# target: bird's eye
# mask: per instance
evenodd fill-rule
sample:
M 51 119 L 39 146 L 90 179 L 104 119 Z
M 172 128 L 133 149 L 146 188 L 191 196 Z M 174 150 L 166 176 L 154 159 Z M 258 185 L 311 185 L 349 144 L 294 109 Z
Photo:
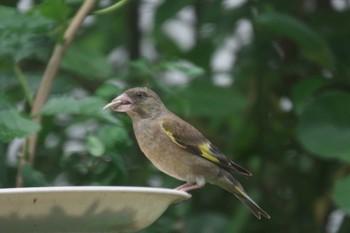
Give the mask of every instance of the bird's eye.
M 145 93 L 141 92 L 136 92 L 136 96 L 139 97 L 144 97 L 145 95 Z

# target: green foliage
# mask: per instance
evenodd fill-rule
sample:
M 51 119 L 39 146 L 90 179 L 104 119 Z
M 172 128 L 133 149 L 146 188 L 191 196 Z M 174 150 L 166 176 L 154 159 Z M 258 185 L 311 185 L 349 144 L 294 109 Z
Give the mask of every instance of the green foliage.
M 278 13 L 272 12 L 268 12 L 257 17 L 255 20 L 259 27 L 270 31 L 276 34 L 284 36 L 294 41 L 301 49 L 305 57 L 316 63 L 320 64 L 322 66 L 330 68 L 332 65 L 332 58 L 330 54 L 329 49 L 324 38 L 310 27 L 294 17 L 289 16 L 285 14 Z
M 152 77 L 156 75 L 157 73 L 161 73 L 169 71 L 174 71 L 179 73 L 183 73 L 185 75 L 189 78 L 194 78 L 203 76 L 205 73 L 204 69 L 203 69 L 188 61 L 184 60 L 175 60 L 177 61 L 168 60 L 154 64 L 150 64 L 149 61 L 142 59 L 138 59 L 140 60 L 132 61 L 129 63 L 131 68 L 139 75 Z
M 201 68 L 192 64 L 180 62 L 178 61 L 167 61 L 160 65 L 161 69 L 167 70 L 171 70 L 184 73 L 186 75 L 189 77 L 196 77 L 204 75 L 205 71 Z
M 159 5 L 140 0 L 131 1 L 118 10 L 99 15 L 91 14 L 79 29 L 66 53 L 44 107 L 39 111 L 40 123 L 35 125 L 30 119 L 32 104 L 29 100 L 36 95 L 51 53 L 56 43 L 62 43 L 64 32 L 83 0 L 37 0 L 29 11 L 21 12 L 16 9 L 17 1 L 3 1 L 0 9 L 0 187 L 14 187 L 18 174 L 16 165 L 11 161 L 23 152 L 16 138 L 27 139 L 32 133 L 39 133 L 34 162 L 27 162 L 21 167 L 24 186 L 81 185 L 114 185 L 175 187 L 181 183 L 155 169 L 142 155 L 134 138 L 130 120 L 125 114 L 102 110 L 103 106 L 129 87 L 149 86 L 159 94 L 170 109 L 195 126 L 229 157 L 255 174 L 247 180 L 237 176 L 247 191 L 271 216 L 270 220 L 258 221 L 231 194 L 210 185 L 192 193 L 191 201 L 172 206 L 157 222 L 142 232 L 252 232 L 285 232 L 290 233 L 325 232 L 330 223 L 330 213 L 337 208 L 349 213 L 350 127 L 350 55 L 349 36 L 350 7 L 338 11 L 331 0 L 314 0 L 311 5 L 303 1 L 245 1 L 233 7 L 227 6 L 230 1 L 218 0 L 212 1 L 194 0 L 161 1 Z M 169 31 L 177 35 L 186 34 L 190 42 L 184 47 Z M 350 232 L 350 218 L 346 216 L 338 232 Z M 188 28 L 192 33 L 178 32 L 169 22 Z M 227 52 L 220 62 L 213 62 L 220 50 Z M 227 79 L 227 84 L 217 85 L 217 77 Z M 224 63 L 225 69 L 214 67 L 214 63 Z M 149 20 L 153 22 L 143 29 Z
M 338 180 L 335 186 L 334 194 L 334 198 L 336 202 L 341 208 L 341 209 L 347 213 L 350 213 L 350 201 L 348 197 L 348 193 L 350 192 L 350 176 L 347 176 L 343 178 L 339 180 Z
M 327 80 L 326 80 L 321 77 L 313 77 L 315 78 L 311 78 L 304 80 L 303 80 L 294 85 L 292 92 L 292 98 L 295 110 L 295 111 L 299 116 L 306 106 L 310 101 L 310 100 L 317 92 L 319 90 L 328 83 Z
M 187 223 L 186 230 L 184 231 L 185 233 L 206 232 L 225 232 L 225 229 L 227 229 L 228 220 L 226 218 L 221 215 L 213 213 L 205 213 L 207 214 L 202 214 L 198 215 L 191 219 Z
M 40 5 L 39 5 L 38 9 L 44 17 L 51 19 L 58 22 L 64 22 L 68 17 L 71 11 L 71 9 L 65 4 L 63 0 L 44 0 L 42 4 Z
M 0 51 L 0 56 L 6 58 L 10 59 L 11 61 L 18 62 L 23 59 L 33 56 L 38 56 L 40 51 L 43 49 L 40 42 L 44 42 L 44 37 L 45 33 L 53 25 L 51 20 L 42 16 L 36 12 L 34 12 L 31 14 L 21 14 L 13 10 L 12 8 L 4 7 L 0 5 Z
M 37 132 L 40 128 L 40 126 L 34 123 L 26 118 L 22 117 L 17 111 L 13 110 L 2 110 L 4 111 L 0 111 L 0 140 L 7 142 L 8 142 L 16 138 L 25 137 L 33 133 Z
M 89 79 L 105 79 L 113 75 L 113 71 L 112 66 L 107 62 L 107 58 L 101 52 L 94 49 L 94 46 L 86 45 L 73 45 L 68 51 L 62 63 L 62 67 L 69 71 L 82 76 Z M 81 69 L 82 66 L 85 69 Z
M 189 2 L 188 0 L 179 0 L 177 1 L 164 1 L 158 8 L 155 16 L 155 20 L 156 24 L 155 26 L 156 30 L 160 30 L 160 28 L 161 24 L 165 22 L 165 21 L 174 17 L 180 10 L 186 6 L 188 6 Z
M 327 93 L 318 97 L 308 105 L 305 108 L 301 115 L 298 130 L 298 136 L 304 147 L 312 152 L 316 155 L 320 157 L 338 159 L 350 163 L 350 144 L 348 143 L 350 136 L 350 95 L 343 93 Z
M 103 111 L 102 108 L 106 103 L 101 99 L 96 97 L 89 97 L 81 99 L 75 99 L 71 97 L 65 96 L 61 97 L 54 97 L 48 100 L 47 104 L 42 108 L 41 114 L 46 115 L 56 115 L 62 113 L 73 114 L 77 114 L 91 117 L 108 121 L 112 123 L 117 123 L 116 119 L 112 116 L 110 112 Z
M 96 157 L 98 157 L 102 156 L 105 152 L 105 147 L 103 143 L 96 137 L 92 135 L 89 135 L 86 140 L 87 148 L 88 152 L 92 155 Z
M 184 91 L 180 94 L 186 99 L 189 109 L 190 109 L 188 114 L 194 116 L 200 116 L 216 118 L 231 117 L 239 114 L 243 111 L 246 106 L 247 102 L 244 96 L 241 95 L 238 90 L 234 90 L 226 88 L 218 87 L 213 86 L 210 82 L 202 82 L 192 86 L 190 93 L 189 91 Z M 207 107 L 210 106 L 210 108 Z
M 37 187 L 48 186 L 49 184 L 46 179 L 44 174 L 40 172 L 35 169 L 29 164 L 25 163 L 22 168 L 23 178 L 23 182 L 26 187 Z

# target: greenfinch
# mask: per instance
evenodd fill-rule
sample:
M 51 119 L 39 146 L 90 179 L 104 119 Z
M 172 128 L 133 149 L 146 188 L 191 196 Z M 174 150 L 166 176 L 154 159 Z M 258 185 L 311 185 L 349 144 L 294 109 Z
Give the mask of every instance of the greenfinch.
M 268 218 L 271 217 L 248 196 L 239 182 L 233 177 L 233 173 L 245 176 L 253 175 L 247 170 L 234 162 L 222 153 L 207 139 L 195 128 L 167 109 L 157 94 L 153 91 L 147 88 L 136 87 L 128 90 L 114 99 L 103 108 L 112 110 L 116 112 L 126 112 L 130 117 L 132 121 L 134 133 L 141 150 L 157 169 L 173 177 L 186 183 L 176 188 L 177 190 L 188 191 L 203 187 L 207 182 L 218 186 L 234 194 L 240 201 L 244 203 L 257 218 L 261 219 L 261 216 Z

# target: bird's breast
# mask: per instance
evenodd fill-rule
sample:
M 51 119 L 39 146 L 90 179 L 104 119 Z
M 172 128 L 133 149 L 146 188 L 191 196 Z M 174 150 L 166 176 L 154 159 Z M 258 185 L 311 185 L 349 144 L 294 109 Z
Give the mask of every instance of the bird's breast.
M 187 151 L 173 143 L 164 132 L 161 126 L 161 122 L 143 120 L 145 121 L 140 121 L 133 125 L 135 136 L 141 150 L 145 155 L 158 169 L 167 174 L 177 179 L 185 181 L 191 180 L 191 176 L 192 172 L 190 171 L 191 167 L 185 160 L 190 156 L 193 157 Z

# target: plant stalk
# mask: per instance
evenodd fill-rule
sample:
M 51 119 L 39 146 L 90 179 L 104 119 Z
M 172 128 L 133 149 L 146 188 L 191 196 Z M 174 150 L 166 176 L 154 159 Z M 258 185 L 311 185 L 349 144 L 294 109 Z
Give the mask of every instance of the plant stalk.
M 95 5 L 98 0 L 85 0 L 79 9 L 66 30 L 63 37 L 64 41 L 61 45 L 61 43 L 57 43 L 47 65 L 41 82 L 31 110 L 31 114 L 34 122 L 40 124 L 41 119 L 38 115 L 43 105 L 46 101 L 50 92 L 54 78 L 55 78 L 58 71 L 63 57 L 66 51 L 72 42 L 77 31 L 83 21 Z M 38 134 L 34 134 L 29 136 L 26 142 L 28 146 L 23 146 L 22 155 L 28 155 L 28 162 L 22 159 L 19 165 L 20 168 L 26 162 L 33 163 L 35 158 L 35 152 L 38 136 Z M 17 182 L 17 186 L 22 186 L 21 182 Z

